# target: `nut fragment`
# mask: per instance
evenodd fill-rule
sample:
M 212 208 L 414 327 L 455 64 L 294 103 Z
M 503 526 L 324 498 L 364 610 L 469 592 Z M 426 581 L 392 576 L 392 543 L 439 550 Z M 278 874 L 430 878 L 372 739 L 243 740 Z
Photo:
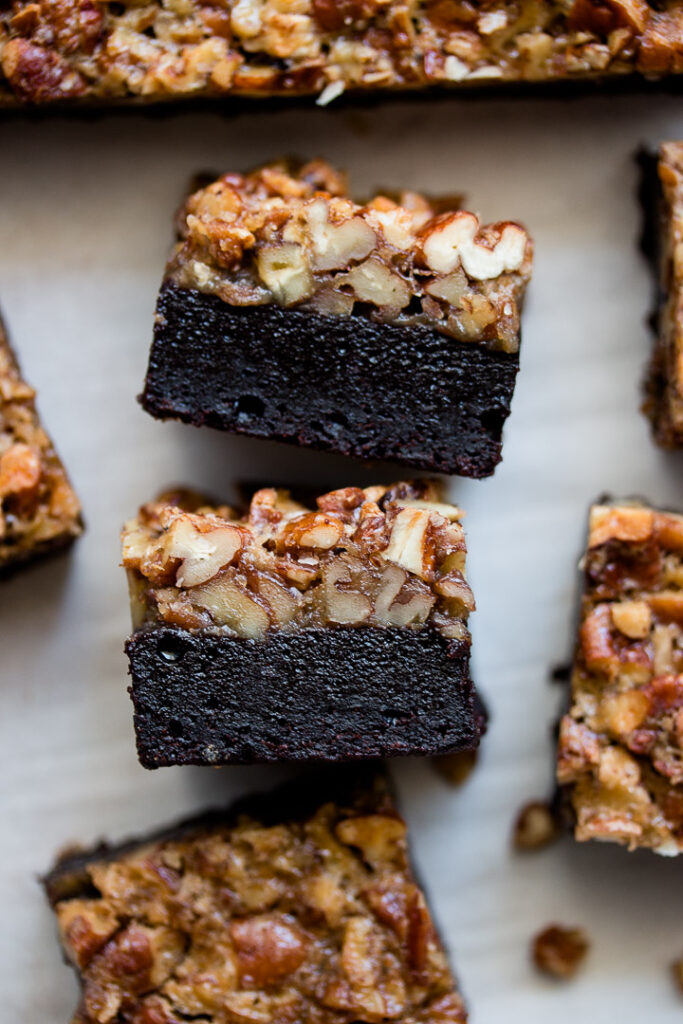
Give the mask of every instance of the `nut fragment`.
M 278 302 L 286 306 L 303 300 L 311 295 L 313 290 L 313 280 L 304 248 L 294 243 L 284 243 L 280 245 L 263 246 L 258 252 L 257 261 L 259 276 L 273 293 Z
M 174 519 L 167 533 L 164 547 L 166 557 L 170 560 L 181 560 L 176 573 L 176 584 L 181 587 L 192 587 L 206 582 L 211 579 L 222 569 L 231 563 L 241 548 L 243 540 L 241 532 L 233 526 L 212 525 L 208 530 L 198 529 L 198 521 L 201 528 L 206 524 L 197 517 L 181 515 Z
M 516 849 L 527 851 L 537 850 L 545 847 L 554 841 L 559 835 L 559 829 L 556 816 L 548 803 L 540 801 L 532 801 L 522 807 L 516 819 L 513 831 L 513 844 Z
M 485 280 L 500 276 L 504 272 L 519 271 L 525 258 L 528 241 L 525 230 L 512 223 L 498 226 L 499 236 L 495 245 L 491 246 L 475 240 L 481 228 L 478 218 L 472 214 L 461 211 L 456 213 L 443 215 L 424 231 L 422 238 L 422 249 L 427 266 L 436 273 L 450 274 L 460 265 L 473 280 Z
M 674 961 L 671 966 L 674 983 L 679 994 L 683 995 L 683 957 Z
M 336 224 L 331 223 L 328 217 L 328 206 L 322 198 L 308 204 L 305 213 L 305 217 L 311 236 L 314 258 L 314 269 L 320 271 L 345 268 L 355 261 L 365 259 L 375 247 L 377 238 L 373 230 L 362 218 L 355 216 Z
M 579 928 L 568 928 L 561 925 L 551 925 L 535 936 L 532 946 L 532 955 L 535 965 L 541 972 L 559 979 L 569 979 L 575 975 L 587 955 L 590 945 L 585 931 Z

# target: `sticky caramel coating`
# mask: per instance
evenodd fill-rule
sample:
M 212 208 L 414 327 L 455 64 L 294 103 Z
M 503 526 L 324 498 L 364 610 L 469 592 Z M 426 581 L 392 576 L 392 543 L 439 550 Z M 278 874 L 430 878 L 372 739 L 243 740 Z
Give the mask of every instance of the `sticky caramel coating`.
M 573 706 L 560 725 L 557 776 L 575 816 L 575 838 L 611 840 L 633 848 L 646 847 L 671 856 L 683 852 L 683 517 L 638 505 L 594 506 L 591 512 L 579 635 L 571 682 Z
M 659 291 L 663 298 L 658 320 L 658 326 L 649 377 L 646 410 L 652 422 L 656 439 L 663 447 L 683 447 L 683 142 L 669 142 L 661 145 L 657 170 L 661 189 L 661 204 L 659 223 Z
M 79 503 L 50 439 L 42 427 L 36 411 L 34 390 L 23 380 L 0 321 L 0 572 L 69 542 L 82 532 Z
M 529 81 L 549 82 L 634 74 L 659 76 L 683 71 L 683 20 L 681 0 L 556 0 L 550 3 L 537 0 L 345 0 L 226 0 L 221 4 L 200 0 L 108 0 L 14 0 L 0 16 L 0 96 L 7 102 L 37 104 L 106 100 L 158 101 L 193 96 L 316 96 L 325 104 L 346 91 L 402 90 L 437 85 L 465 88 L 490 83 Z
M 161 622 L 192 630 L 207 630 L 260 640 L 271 630 L 293 631 L 323 627 L 436 628 L 449 639 L 470 641 L 466 623 L 475 601 L 464 576 L 466 549 L 459 508 L 442 502 L 437 485 L 425 480 L 362 489 L 350 487 L 318 496 L 315 511 L 290 499 L 288 492 L 267 488 L 254 493 L 247 516 L 240 517 L 227 507 L 202 506 L 200 498 L 176 493 L 141 508 L 138 518 L 129 522 L 123 530 L 123 564 L 128 572 L 134 628 Z
M 532 242 L 522 227 L 509 221 L 483 226 L 474 214 L 461 210 L 457 199 L 430 200 L 411 191 L 392 198 L 379 194 L 363 205 L 349 199 L 344 176 L 321 160 L 302 165 L 284 162 L 269 164 L 245 175 L 230 173 L 190 196 L 179 219 L 180 240 L 169 262 L 166 276 L 177 285 L 216 295 L 232 306 L 272 304 L 335 316 L 367 316 L 376 321 L 400 325 L 425 325 L 461 341 L 480 342 L 491 348 L 513 353 L 519 349 L 520 309 L 532 266 Z
M 218 1024 L 349 1024 L 361 1020 L 371 1024 L 464 1024 L 466 1015 L 422 894 L 413 877 L 408 856 L 405 825 L 380 783 L 350 803 L 325 803 L 309 817 L 273 824 L 243 813 L 237 820 L 198 825 L 178 835 L 133 846 L 126 852 L 88 861 L 84 878 L 70 886 L 62 877 L 54 904 L 64 951 L 79 974 L 83 994 L 73 1024 L 176 1024 L 195 1018 Z

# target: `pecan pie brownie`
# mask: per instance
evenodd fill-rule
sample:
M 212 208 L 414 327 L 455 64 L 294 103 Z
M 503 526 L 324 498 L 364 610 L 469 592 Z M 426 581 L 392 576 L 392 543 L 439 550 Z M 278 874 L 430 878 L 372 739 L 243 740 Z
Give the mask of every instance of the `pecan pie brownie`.
M 394 197 L 378 195 L 364 205 L 348 199 L 345 178 L 321 160 L 302 165 L 275 162 L 246 175 L 228 174 L 190 196 L 180 216 L 180 239 L 170 258 L 158 303 L 155 332 L 142 403 L 152 415 L 368 458 L 389 458 L 413 466 L 476 477 L 491 474 L 501 457 L 501 437 L 519 365 L 520 310 L 532 263 L 532 243 L 522 226 L 509 222 L 485 225 L 453 200 L 434 201 L 410 191 Z
M 588 547 L 584 563 L 585 581 L 577 650 L 571 680 L 571 708 L 560 725 L 557 776 L 574 819 L 577 840 L 602 839 L 673 855 L 683 852 L 683 517 L 637 504 L 596 505 L 591 509 Z
M 397 812 L 382 778 L 354 793 L 310 792 L 310 782 L 301 779 L 295 786 L 307 794 L 292 806 L 292 794 L 282 790 L 242 803 L 229 812 L 203 816 L 167 832 L 115 848 L 104 847 L 60 860 L 45 881 L 56 914 L 64 953 L 79 975 L 83 994 L 73 1024 L 179 1024 L 190 1019 L 222 1024 L 381 1024 L 465 1024 L 466 1013 L 422 893 L 411 871 L 405 824 Z
M 35 407 L 35 392 L 23 379 L 3 326 L 0 321 L 0 576 L 10 573 L 23 564 L 65 548 L 82 532 L 80 505 L 52 443 L 42 426 Z
M 442 502 L 436 485 L 423 481 L 362 489 L 350 487 L 319 496 L 316 511 L 294 502 L 284 490 L 264 489 L 254 493 L 247 516 L 241 517 L 226 507 L 205 507 L 179 493 L 144 506 L 123 531 L 123 564 L 128 571 L 134 632 L 127 644 L 139 758 L 146 768 L 174 764 L 217 764 L 309 759 L 330 761 L 399 755 L 434 755 L 477 746 L 484 717 L 469 676 L 470 635 L 466 623 L 475 601 L 465 578 L 465 541 L 458 508 Z
M 322 105 L 345 93 L 378 94 L 448 86 L 462 92 L 486 85 L 648 79 L 677 74 L 683 70 L 683 6 L 679 0 L 483 0 L 224 0 L 223 4 L 206 0 L 10 0 L 0 8 L 0 104 L 154 102 L 191 97 L 274 97 L 317 96 Z
M 647 251 L 653 263 L 657 280 L 657 328 L 646 388 L 645 410 L 651 420 L 655 438 L 663 447 L 683 447 L 683 142 L 667 142 L 661 146 L 657 157 L 643 157 L 645 172 L 644 191 L 647 221 L 645 234 Z

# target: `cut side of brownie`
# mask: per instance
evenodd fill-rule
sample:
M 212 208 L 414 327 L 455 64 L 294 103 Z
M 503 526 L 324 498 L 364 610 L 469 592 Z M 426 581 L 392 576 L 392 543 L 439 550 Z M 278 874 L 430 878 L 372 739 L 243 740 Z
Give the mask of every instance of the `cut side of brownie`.
M 350 793 L 304 780 L 268 796 L 245 801 L 230 811 L 201 817 L 159 835 L 112 848 L 104 846 L 60 860 L 44 882 L 56 915 L 64 953 L 79 975 L 83 996 L 73 1021 L 82 1024 L 177 1024 L 191 1019 L 220 1024 L 381 1024 L 464 1024 L 467 1016 L 423 895 L 411 871 L 406 830 L 381 776 Z
M 16 105 L 149 103 L 195 97 L 287 97 L 316 96 L 323 105 L 346 93 L 371 96 L 446 87 L 465 93 L 477 88 L 524 83 L 542 89 L 552 83 L 616 82 L 676 75 L 682 71 L 683 18 L 679 0 L 520 0 L 489 0 L 485 4 L 421 0 L 320 0 L 230 0 L 215 6 L 189 0 L 181 7 L 159 0 L 147 3 L 74 0 L 39 4 L 16 0 L 0 9 L 0 105 Z
M 9 574 L 24 564 L 66 548 L 82 533 L 82 525 L 80 505 L 50 438 L 43 429 L 35 407 L 35 392 L 22 378 L 16 359 L 0 321 L 0 576 Z
M 583 565 L 585 578 L 577 649 L 571 680 L 571 710 L 562 718 L 559 740 L 557 778 L 574 821 L 576 839 L 615 841 L 632 849 L 644 847 L 669 856 L 683 852 L 683 517 L 635 503 L 611 504 L 591 508 L 588 546 Z
M 532 243 L 523 228 L 510 222 L 483 225 L 454 200 L 433 201 L 409 191 L 393 198 L 378 194 L 365 205 L 349 200 L 343 176 L 318 160 L 305 165 L 272 164 L 246 175 L 229 174 L 191 195 L 180 217 L 180 239 L 169 261 L 158 301 L 153 345 L 141 402 L 152 415 L 369 459 L 391 459 L 415 467 L 476 477 L 490 475 L 501 458 L 502 428 L 509 411 L 519 363 L 520 311 L 532 264 Z
M 464 576 L 466 546 L 458 508 L 443 502 L 437 484 L 420 481 L 362 489 L 351 487 L 319 496 L 315 511 L 292 500 L 287 492 L 267 488 L 256 492 L 244 518 L 226 507 L 202 506 L 199 498 L 174 493 L 143 507 L 123 532 L 123 563 L 128 572 L 134 632 L 127 644 L 139 758 L 146 767 L 176 764 L 220 764 L 288 760 L 341 760 L 404 755 L 434 755 L 477 746 L 484 718 L 469 675 L 470 636 L 466 621 L 475 601 Z
M 656 274 L 657 286 L 656 332 L 646 387 L 645 411 L 650 419 L 656 441 L 664 447 L 683 447 L 683 142 L 667 142 L 661 146 L 657 156 L 643 159 L 645 179 L 643 189 L 646 216 L 645 247 Z

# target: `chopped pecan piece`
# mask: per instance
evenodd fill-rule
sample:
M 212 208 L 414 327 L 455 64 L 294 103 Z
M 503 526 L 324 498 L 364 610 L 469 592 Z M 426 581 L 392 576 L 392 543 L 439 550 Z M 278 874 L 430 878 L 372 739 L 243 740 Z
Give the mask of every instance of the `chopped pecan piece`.
M 589 949 L 589 941 L 584 930 L 577 928 L 569 928 L 559 925 L 550 925 L 533 938 L 532 957 L 537 968 L 542 972 L 556 978 L 565 980 L 574 976 L 585 959 Z

